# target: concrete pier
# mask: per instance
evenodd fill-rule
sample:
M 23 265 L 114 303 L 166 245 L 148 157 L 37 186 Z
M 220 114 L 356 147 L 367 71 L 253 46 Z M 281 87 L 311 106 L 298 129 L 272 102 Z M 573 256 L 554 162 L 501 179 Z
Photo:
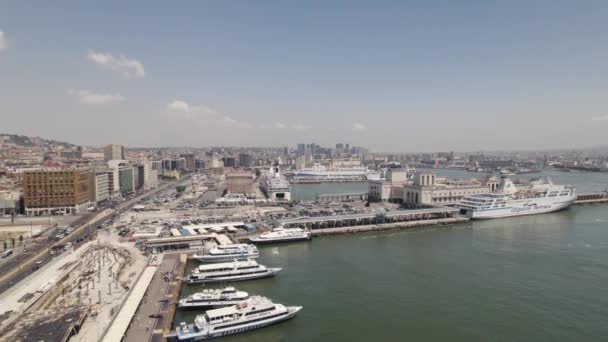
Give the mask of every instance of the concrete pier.
M 574 204 L 600 203 L 607 203 L 608 201 L 608 191 L 603 191 L 605 192 L 591 193 L 587 193 L 579 194 Z
M 286 228 L 293 227 L 302 227 L 314 230 L 323 229 L 373 225 L 388 224 L 406 222 L 412 222 L 412 224 L 423 225 L 425 221 L 430 221 L 455 217 L 460 210 L 448 207 L 437 207 L 436 208 L 405 210 L 400 210 L 384 211 L 373 213 L 327 216 L 309 217 L 302 219 L 287 219 L 278 221 Z
M 437 225 L 444 225 L 465 222 L 469 221 L 469 219 L 464 217 L 449 217 L 451 218 L 436 219 L 417 221 L 401 222 L 382 224 L 358 226 L 335 228 L 319 229 L 312 230 L 311 234 L 316 237 L 320 236 L 331 235 L 348 234 L 365 232 L 394 230 Z

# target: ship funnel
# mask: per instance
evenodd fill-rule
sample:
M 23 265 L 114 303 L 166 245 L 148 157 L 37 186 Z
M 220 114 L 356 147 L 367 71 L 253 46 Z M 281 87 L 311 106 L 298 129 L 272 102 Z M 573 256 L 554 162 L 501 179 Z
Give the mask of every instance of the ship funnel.
M 506 177 L 502 177 L 501 179 L 500 188 L 501 191 L 508 194 L 513 194 L 517 192 L 517 188 L 510 178 Z

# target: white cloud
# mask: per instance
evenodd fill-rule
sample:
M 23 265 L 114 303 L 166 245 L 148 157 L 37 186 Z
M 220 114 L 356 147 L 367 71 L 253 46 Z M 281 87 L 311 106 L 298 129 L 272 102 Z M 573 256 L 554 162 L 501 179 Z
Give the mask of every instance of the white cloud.
M 224 120 L 224 122 L 231 124 L 236 124 L 237 122 L 236 120 L 228 116 L 225 116 L 223 120 Z
M 295 130 L 300 131 L 308 130 L 310 127 L 304 125 L 299 123 L 291 125 L 291 128 Z
M 100 105 L 112 103 L 122 102 L 127 99 L 123 96 L 119 95 L 105 94 L 99 94 L 86 90 L 68 90 L 67 94 L 78 98 L 80 103 L 90 105 Z
M 604 116 L 600 116 L 592 118 L 592 121 L 608 121 L 608 115 L 602 115 Z
M 187 102 L 179 100 L 174 100 L 167 105 L 167 109 L 172 111 L 185 112 L 190 112 L 191 110 L 189 105 Z
M 276 122 L 274 125 L 275 128 L 279 129 L 283 129 L 287 127 L 286 125 L 280 122 Z
M 98 53 L 90 50 L 87 56 L 88 59 L 96 64 L 100 67 L 111 70 L 120 74 L 127 78 L 134 77 L 144 77 L 145 73 L 143 64 L 138 60 L 129 58 L 123 55 L 116 57 L 109 53 Z
M 356 131 L 363 131 L 367 130 L 367 128 L 364 124 L 360 123 L 354 123 L 352 128 Z
M 1 29 L 0 32 L 0 50 L 3 50 L 8 48 L 8 43 L 4 33 Z

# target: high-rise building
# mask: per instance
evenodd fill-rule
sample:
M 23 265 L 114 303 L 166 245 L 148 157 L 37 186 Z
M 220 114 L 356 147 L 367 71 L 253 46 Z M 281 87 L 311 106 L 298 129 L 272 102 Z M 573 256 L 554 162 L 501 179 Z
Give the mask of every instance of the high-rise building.
M 251 167 L 252 158 L 251 154 L 246 153 L 242 153 L 240 154 L 239 155 L 239 166 L 244 168 L 248 168 Z
M 225 157 L 224 160 L 224 167 L 230 167 L 235 168 L 236 166 L 236 159 L 232 157 Z
M 44 170 L 28 171 L 24 172 L 23 183 L 23 191 L 25 210 L 26 215 L 72 214 L 76 214 L 84 212 L 90 204 L 90 182 L 91 172 L 88 170 L 68 169 L 52 170 Z
M 195 162 L 195 170 L 201 170 L 205 168 L 205 161 L 201 159 L 196 159 Z
M 182 154 L 179 156 L 185 159 L 185 170 L 188 171 L 193 171 L 195 168 L 195 158 L 194 154 Z
M 110 193 L 109 170 L 107 169 L 102 169 L 93 171 L 91 176 L 90 197 L 91 202 L 98 203 L 106 200 L 110 198 Z
M 134 168 L 130 166 L 123 166 L 118 169 L 119 177 L 119 192 L 123 195 L 133 192 L 135 190 L 134 173 Z
M 123 145 L 122 145 L 111 144 L 104 147 L 104 159 L 105 161 L 114 160 L 124 160 L 126 157 L 126 153 L 125 149 Z
M 298 155 L 302 155 L 306 153 L 306 146 L 307 145 L 299 143 L 301 144 L 297 144 L 297 153 Z

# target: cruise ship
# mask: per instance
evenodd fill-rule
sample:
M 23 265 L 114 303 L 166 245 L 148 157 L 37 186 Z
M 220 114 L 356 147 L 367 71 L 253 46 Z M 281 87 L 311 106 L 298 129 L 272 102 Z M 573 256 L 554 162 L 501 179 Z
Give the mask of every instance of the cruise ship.
M 232 244 L 228 245 L 221 245 L 208 251 L 210 252 L 203 254 L 195 253 L 192 258 L 204 263 L 227 262 L 240 259 L 253 259 L 259 257 L 259 251 L 254 245 L 248 244 Z
M 278 166 L 274 166 L 267 171 L 263 173 L 260 178 L 260 185 L 262 189 L 265 193 L 268 198 L 272 201 L 287 201 L 287 202 L 291 200 L 291 195 L 290 184 L 282 174 L 281 174 Z
M 528 186 L 519 188 L 507 177 L 503 177 L 497 191 L 492 193 L 479 194 L 468 196 L 462 199 L 458 206 L 462 214 L 472 219 L 488 219 L 553 212 L 569 207 L 576 199 L 576 191 L 572 186 L 556 185 L 549 181 L 544 182 L 534 181 Z
M 249 298 L 249 293 L 242 291 L 238 291 L 233 287 L 227 287 L 222 289 L 206 289 L 201 292 L 193 294 L 185 298 L 179 300 L 178 306 L 182 308 L 218 307 L 234 305 Z
M 252 242 L 258 244 L 266 244 L 284 242 L 290 242 L 307 240 L 311 240 L 311 234 L 308 232 L 300 228 L 288 228 L 278 227 L 269 232 L 264 233 L 257 237 L 249 239 Z
M 204 314 L 196 316 L 193 324 L 187 324 L 184 322 L 172 332 L 165 334 L 166 340 L 189 341 L 196 341 L 231 335 L 266 327 L 292 318 L 303 308 L 300 306 L 286 306 L 273 302 L 267 298 L 259 296 L 253 296 L 248 300 L 236 305 L 223 308 L 206 311 Z
M 222 282 L 242 281 L 269 277 L 273 276 L 279 272 L 282 268 L 267 268 L 266 266 L 258 264 L 255 260 L 246 260 L 244 261 L 236 261 L 228 263 L 221 263 L 201 265 L 197 268 L 196 268 L 187 276 L 186 281 L 189 284 L 198 284 Z
M 333 168 L 328 168 L 322 165 L 317 163 L 313 167 L 309 168 L 304 168 L 293 172 L 293 178 L 311 178 L 323 180 L 324 179 L 340 180 L 341 179 L 367 179 L 368 169 L 365 167 Z

